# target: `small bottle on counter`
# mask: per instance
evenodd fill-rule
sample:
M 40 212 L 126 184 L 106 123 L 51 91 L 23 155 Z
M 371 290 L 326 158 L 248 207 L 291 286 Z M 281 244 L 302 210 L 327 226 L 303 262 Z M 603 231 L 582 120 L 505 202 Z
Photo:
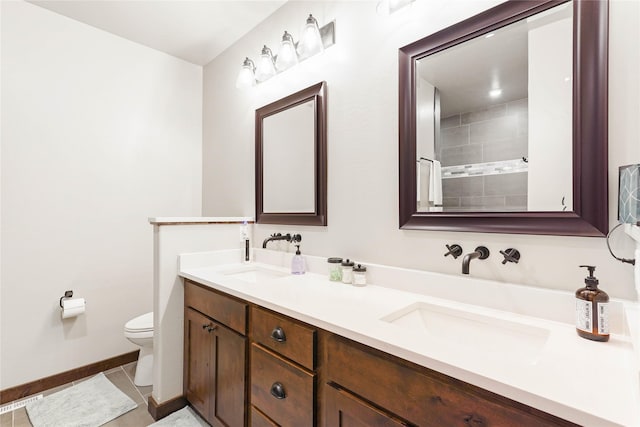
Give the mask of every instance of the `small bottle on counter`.
M 241 249 L 242 257 L 241 259 L 242 263 L 249 263 L 251 259 L 250 258 L 250 242 L 249 235 L 248 222 L 244 220 L 240 227 L 240 231 Z
M 342 273 L 342 282 L 346 284 L 351 284 L 353 280 L 353 272 L 354 262 L 349 260 L 350 259 L 345 259 L 347 260 L 342 261 L 341 265 Z
M 342 258 L 338 257 L 332 257 L 327 259 L 328 265 L 328 272 L 330 281 L 342 281 L 342 273 L 341 268 Z
M 300 249 L 300 245 L 296 245 L 297 249 L 294 256 L 293 256 L 292 260 L 291 273 L 297 275 L 305 273 L 306 269 L 305 261 L 301 254 Z
M 366 267 L 360 264 L 357 264 L 353 269 L 353 285 L 356 286 L 366 286 L 367 283 L 366 278 Z
M 580 265 L 589 270 L 589 275 L 585 280 L 586 287 L 578 289 L 575 294 L 576 300 L 576 330 L 579 336 L 588 339 L 598 341 L 609 341 L 609 330 L 608 307 L 609 297 L 607 293 L 597 288 L 599 281 L 593 274 L 596 267 L 594 266 Z

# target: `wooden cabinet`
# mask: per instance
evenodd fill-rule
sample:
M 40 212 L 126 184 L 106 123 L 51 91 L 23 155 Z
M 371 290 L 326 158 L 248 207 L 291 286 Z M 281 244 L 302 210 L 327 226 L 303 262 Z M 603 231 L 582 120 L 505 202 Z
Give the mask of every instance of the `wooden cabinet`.
M 291 427 L 352 427 L 445 426 L 450 427 L 522 426 L 527 427 L 570 426 L 574 424 L 491 392 L 296 320 L 186 280 L 185 297 L 184 393 L 189 402 L 212 426 Z
M 379 409 L 383 413 L 404 421 L 409 425 L 478 427 L 491 426 L 574 426 L 574 424 L 466 383 L 341 337 L 329 334 L 326 341 L 325 363 L 327 381 L 349 391 L 358 401 Z M 342 426 L 334 405 L 325 405 L 325 427 Z M 350 414 L 359 413 L 351 405 Z
M 251 425 L 269 425 L 299 427 L 312 426 L 316 425 L 316 403 L 315 392 L 316 388 L 315 355 L 316 330 L 290 318 L 256 307 L 252 307 L 250 328 L 252 341 L 250 356 L 251 388 Z
M 184 394 L 193 407 L 213 426 L 244 426 L 246 422 L 246 372 L 247 338 L 236 331 L 246 325 L 246 304 L 226 296 L 201 288 L 195 284 L 187 282 L 185 286 L 184 365 Z M 222 321 L 218 321 L 216 313 L 221 313 Z M 217 312 L 214 307 L 224 307 Z M 233 329 L 228 326 L 233 324 Z

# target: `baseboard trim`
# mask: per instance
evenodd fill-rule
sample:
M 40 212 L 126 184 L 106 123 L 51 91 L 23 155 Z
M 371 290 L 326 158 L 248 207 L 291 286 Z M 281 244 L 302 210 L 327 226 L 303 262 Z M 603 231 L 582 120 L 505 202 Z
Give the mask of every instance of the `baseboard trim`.
M 149 396 L 148 401 L 148 411 L 153 418 L 153 419 L 157 421 L 182 408 L 188 405 L 188 402 L 184 396 L 179 396 L 162 403 L 163 404 L 158 404 L 153 397 L 154 396 Z
M 62 385 L 123 365 L 136 361 L 138 358 L 139 350 L 120 355 L 67 371 L 0 391 L 0 404 L 11 402 L 58 386 Z

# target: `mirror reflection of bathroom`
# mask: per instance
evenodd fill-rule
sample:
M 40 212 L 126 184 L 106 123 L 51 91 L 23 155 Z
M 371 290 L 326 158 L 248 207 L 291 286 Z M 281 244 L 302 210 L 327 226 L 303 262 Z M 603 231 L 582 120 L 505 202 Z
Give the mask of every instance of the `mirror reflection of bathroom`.
M 416 141 L 417 211 L 424 212 L 573 211 L 572 184 L 572 50 L 572 3 L 569 2 L 418 60 L 416 70 Z

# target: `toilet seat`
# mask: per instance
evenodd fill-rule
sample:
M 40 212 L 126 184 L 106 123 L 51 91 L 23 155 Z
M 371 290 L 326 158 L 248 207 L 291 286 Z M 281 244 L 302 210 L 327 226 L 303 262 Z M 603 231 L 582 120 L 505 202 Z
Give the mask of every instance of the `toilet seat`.
M 139 316 L 132 319 L 125 324 L 125 333 L 136 333 L 153 332 L 153 312 L 150 312 Z

